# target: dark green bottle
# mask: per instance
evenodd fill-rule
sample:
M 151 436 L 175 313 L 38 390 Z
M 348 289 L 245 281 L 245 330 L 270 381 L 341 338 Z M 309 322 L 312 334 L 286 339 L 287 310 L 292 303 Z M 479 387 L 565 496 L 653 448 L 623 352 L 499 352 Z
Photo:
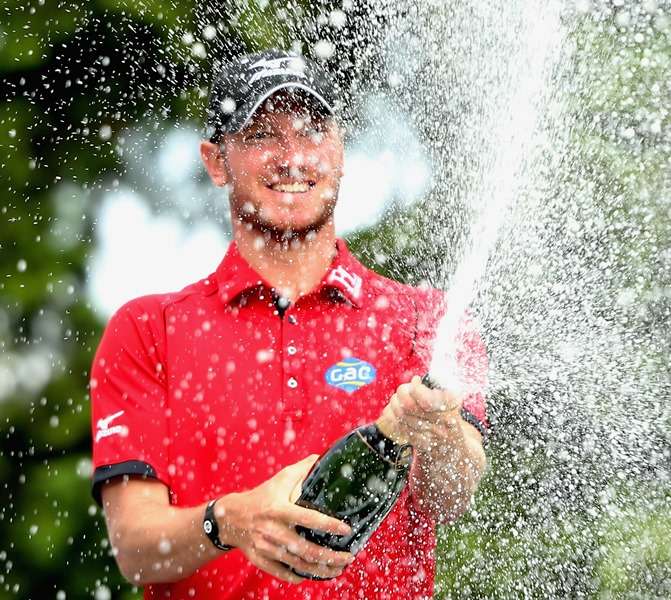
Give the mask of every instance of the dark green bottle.
M 348 551 L 355 554 L 362 548 L 393 507 L 407 483 L 412 459 L 412 447 L 407 444 L 397 443 L 385 435 L 376 422 L 357 428 L 341 438 L 319 458 L 302 484 L 302 492 L 296 504 L 334 517 L 347 523 L 352 529 L 351 535 L 341 536 L 297 526 L 298 533 L 309 541 L 339 551 Z M 323 579 L 312 575 L 292 570 L 298 575 L 312 579 Z

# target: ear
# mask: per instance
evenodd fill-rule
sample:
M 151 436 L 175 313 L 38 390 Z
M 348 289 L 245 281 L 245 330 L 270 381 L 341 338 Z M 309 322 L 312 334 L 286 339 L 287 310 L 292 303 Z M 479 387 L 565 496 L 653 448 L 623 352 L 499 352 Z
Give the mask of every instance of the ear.
M 203 163 L 214 185 L 221 187 L 229 183 L 228 174 L 226 168 L 223 154 L 219 146 L 209 141 L 204 140 L 200 142 L 200 155 Z

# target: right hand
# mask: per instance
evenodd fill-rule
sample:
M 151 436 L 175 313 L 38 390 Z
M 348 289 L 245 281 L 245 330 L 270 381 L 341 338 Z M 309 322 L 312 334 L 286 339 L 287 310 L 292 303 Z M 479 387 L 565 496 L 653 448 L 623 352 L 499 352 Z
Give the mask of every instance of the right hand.
M 299 571 L 322 577 L 332 578 L 337 576 L 355 559 L 351 553 L 335 551 L 307 541 L 296 532 L 296 524 L 338 535 L 349 535 L 352 529 L 344 522 L 316 511 L 301 507 L 293 503 L 298 498 L 301 484 L 318 458 L 318 455 L 311 455 L 297 463 L 288 466 L 254 489 L 245 492 L 230 494 L 220 499 L 215 506 L 215 514 L 218 518 L 222 540 L 242 551 L 251 563 L 269 574 L 292 583 L 299 583 L 306 580 L 288 570 L 287 565 Z

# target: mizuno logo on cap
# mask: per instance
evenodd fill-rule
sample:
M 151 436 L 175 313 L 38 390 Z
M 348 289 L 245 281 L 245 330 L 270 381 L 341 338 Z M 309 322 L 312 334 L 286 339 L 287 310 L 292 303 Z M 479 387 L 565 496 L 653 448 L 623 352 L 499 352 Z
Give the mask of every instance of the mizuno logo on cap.
M 270 59 L 262 59 L 250 65 L 249 68 L 254 68 L 259 69 L 250 79 L 248 82 L 250 85 L 257 80 L 265 77 L 281 75 L 292 75 L 303 78 L 307 77 L 304 72 L 304 62 L 298 57 Z

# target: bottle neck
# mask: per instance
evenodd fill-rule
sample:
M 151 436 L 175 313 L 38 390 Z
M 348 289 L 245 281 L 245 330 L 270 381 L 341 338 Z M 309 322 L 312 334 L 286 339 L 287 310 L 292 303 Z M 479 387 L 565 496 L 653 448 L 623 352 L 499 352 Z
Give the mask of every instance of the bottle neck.
M 357 432 L 365 442 L 369 446 L 385 460 L 397 468 L 405 466 L 405 463 L 411 455 L 411 447 L 405 443 L 398 443 L 386 434 L 376 421 L 358 428 Z

